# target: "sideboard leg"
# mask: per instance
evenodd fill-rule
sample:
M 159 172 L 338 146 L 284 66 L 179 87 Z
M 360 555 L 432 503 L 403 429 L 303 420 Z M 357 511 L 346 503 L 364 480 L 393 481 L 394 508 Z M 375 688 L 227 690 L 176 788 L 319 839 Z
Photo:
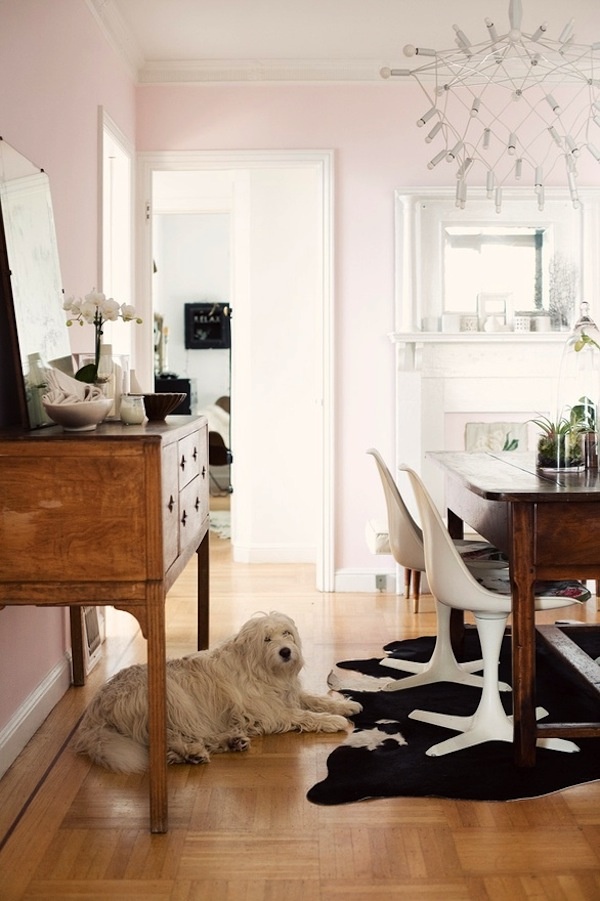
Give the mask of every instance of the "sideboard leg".
M 206 534 L 197 550 L 197 627 L 198 633 L 197 638 L 199 651 L 209 647 L 209 532 L 208 528 Z
M 70 606 L 70 625 L 72 656 L 72 678 L 74 686 L 81 686 L 85 685 L 86 679 L 85 654 L 85 640 L 86 642 L 83 608 L 80 606 Z
M 167 758 L 167 740 L 166 736 L 167 718 L 166 683 L 165 597 L 161 585 L 157 584 L 150 590 L 156 595 L 149 600 L 148 609 L 147 659 L 148 663 L 149 758 L 150 823 L 151 833 L 166 833 L 168 829 Z

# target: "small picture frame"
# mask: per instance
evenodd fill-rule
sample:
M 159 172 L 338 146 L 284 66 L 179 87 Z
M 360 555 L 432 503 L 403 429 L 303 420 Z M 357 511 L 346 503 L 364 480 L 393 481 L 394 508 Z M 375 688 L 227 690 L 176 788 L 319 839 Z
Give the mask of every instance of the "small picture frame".
M 230 320 L 230 306 L 226 303 L 185 303 L 184 308 L 185 324 L 185 349 L 228 349 L 231 345 Z
M 503 326 L 508 325 L 511 294 L 507 293 L 479 293 L 477 297 L 480 328 L 483 328 L 486 320 L 492 317 L 496 319 L 499 325 Z

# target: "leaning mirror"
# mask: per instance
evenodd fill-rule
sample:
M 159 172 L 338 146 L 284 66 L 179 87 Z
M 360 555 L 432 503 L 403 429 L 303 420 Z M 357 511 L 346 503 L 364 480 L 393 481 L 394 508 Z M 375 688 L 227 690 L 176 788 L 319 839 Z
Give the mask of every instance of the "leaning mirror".
M 17 399 L 16 410 L 21 426 L 34 428 L 51 423 L 46 417 L 40 399 L 43 389 L 43 366 L 51 361 L 70 360 L 71 350 L 64 311 L 62 286 L 50 188 L 48 176 L 5 141 L 0 138 L 0 285 L 3 322 L 7 324 L 11 347 L 3 349 L 3 369 L 12 366 L 13 373 L 4 373 L 4 377 L 13 379 Z

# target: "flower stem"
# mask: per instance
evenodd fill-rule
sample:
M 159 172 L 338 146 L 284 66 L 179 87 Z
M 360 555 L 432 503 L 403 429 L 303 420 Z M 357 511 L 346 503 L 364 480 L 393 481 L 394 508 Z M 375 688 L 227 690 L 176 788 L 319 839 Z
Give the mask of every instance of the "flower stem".
M 103 320 L 100 312 L 97 307 L 94 318 L 95 334 L 95 376 L 96 378 L 99 368 L 101 345 L 101 341 L 103 332 L 102 330 Z

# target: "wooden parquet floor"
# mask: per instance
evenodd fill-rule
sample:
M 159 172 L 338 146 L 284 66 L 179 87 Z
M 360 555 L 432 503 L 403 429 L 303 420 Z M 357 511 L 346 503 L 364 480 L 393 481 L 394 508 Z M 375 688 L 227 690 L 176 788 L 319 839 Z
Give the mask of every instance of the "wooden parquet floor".
M 117 776 L 105 772 L 72 753 L 69 738 L 89 698 L 102 681 L 121 667 L 145 659 L 145 644 L 129 615 L 110 610 L 108 639 L 101 659 L 85 687 L 69 691 L 0 782 L 0 901 L 101 901 L 387 901 L 400 898 L 409 901 L 600 901 L 600 783 L 578 787 L 538 800 L 503 803 L 477 803 L 405 798 L 378 800 L 324 809 L 306 802 L 306 790 L 325 775 L 327 757 L 342 736 L 290 734 L 255 739 L 249 753 L 216 755 L 208 766 L 177 766 L 169 769 L 170 829 L 167 835 L 151 835 L 148 830 L 148 789 L 146 776 Z M 312 567 L 230 564 L 229 542 L 212 539 L 211 643 L 233 633 L 254 611 L 280 609 L 294 616 L 302 635 L 307 663 L 304 682 L 311 690 L 324 691 L 330 666 L 339 659 L 379 655 L 387 641 L 435 631 L 432 600 L 425 596 L 420 614 L 412 615 L 408 602 L 391 594 L 321 594 L 315 591 Z M 194 560 L 168 597 L 168 651 L 172 657 L 194 650 Z M 595 598 L 584 609 L 573 609 L 573 618 L 596 622 Z

